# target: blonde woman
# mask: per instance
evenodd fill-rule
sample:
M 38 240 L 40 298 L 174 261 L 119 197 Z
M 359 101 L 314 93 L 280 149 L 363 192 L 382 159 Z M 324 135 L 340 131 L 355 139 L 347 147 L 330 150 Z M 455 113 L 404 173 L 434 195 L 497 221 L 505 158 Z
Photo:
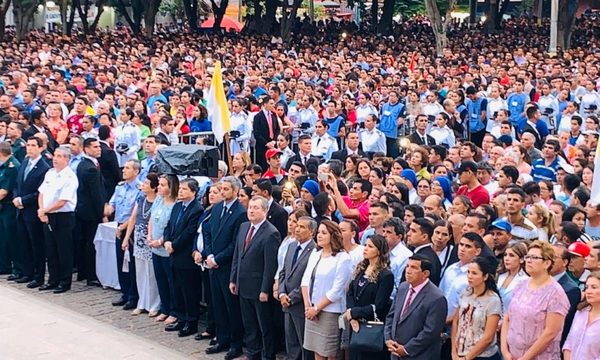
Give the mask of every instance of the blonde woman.
M 539 203 L 537 203 L 530 206 L 528 210 L 527 217 L 538 229 L 538 240 L 540 240 L 548 242 L 550 236 L 552 236 L 555 232 L 555 226 L 556 222 L 553 214 L 546 206 Z

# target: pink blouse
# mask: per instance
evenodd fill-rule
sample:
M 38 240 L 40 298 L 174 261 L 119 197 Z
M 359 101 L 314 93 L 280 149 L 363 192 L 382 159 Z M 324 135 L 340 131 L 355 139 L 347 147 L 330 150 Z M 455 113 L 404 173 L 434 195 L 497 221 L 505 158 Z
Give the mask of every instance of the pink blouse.
M 569 334 L 562 349 L 565 350 L 571 350 L 571 360 L 585 360 L 600 359 L 600 347 L 598 344 L 598 339 L 600 339 L 600 318 L 596 318 L 592 323 L 588 324 L 590 309 L 589 307 L 576 312 Z
M 539 337 L 545 328 L 545 323 L 547 314 L 552 313 L 557 313 L 565 317 L 570 307 L 567 296 L 561 286 L 553 278 L 549 284 L 541 288 L 534 290 L 528 289 L 529 280 L 520 282 L 515 288 L 513 297 L 508 310 L 509 317 L 508 342 L 508 347 L 511 354 L 516 358 L 521 358 Z M 534 359 L 539 360 L 553 360 L 560 359 L 560 343 L 561 333 L 559 333 L 547 347 Z

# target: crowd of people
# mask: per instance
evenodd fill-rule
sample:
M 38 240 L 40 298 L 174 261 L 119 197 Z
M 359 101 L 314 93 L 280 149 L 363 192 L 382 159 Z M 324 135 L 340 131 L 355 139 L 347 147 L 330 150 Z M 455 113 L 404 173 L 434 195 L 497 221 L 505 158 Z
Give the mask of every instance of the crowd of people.
M 600 194 L 592 193 L 600 123 L 600 53 L 593 18 L 582 18 L 576 24 L 573 49 L 552 57 L 545 54 L 544 28 L 522 17 L 505 22 L 503 33 L 490 35 L 452 25 L 449 49 L 436 58 L 430 29 L 420 17 L 396 26 L 392 37 L 376 37 L 357 30 L 342 38 L 343 24 L 328 23 L 285 44 L 274 37 L 159 33 L 152 40 L 133 37 L 123 28 L 79 41 L 33 31 L 26 42 L 7 44 L 0 51 L 0 273 L 28 288 L 60 294 L 70 291 L 73 280 L 99 287 L 94 239 L 99 223 L 116 221 L 115 251 L 120 293 L 112 304 L 164 324 L 164 330 L 210 342 L 207 354 L 225 353 L 225 358 L 274 359 L 281 350 L 291 359 L 559 359 L 587 360 L 600 358 L 600 347 L 593 341 L 600 331 Z M 231 125 L 229 148 L 219 145 L 223 158 L 214 177 L 185 177 L 157 172 L 157 151 L 175 144 L 214 144 L 211 115 L 205 106 L 216 60 L 221 62 Z M 365 342 L 366 326 L 380 327 L 373 342 Z M 203 315 L 207 327 L 198 328 Z

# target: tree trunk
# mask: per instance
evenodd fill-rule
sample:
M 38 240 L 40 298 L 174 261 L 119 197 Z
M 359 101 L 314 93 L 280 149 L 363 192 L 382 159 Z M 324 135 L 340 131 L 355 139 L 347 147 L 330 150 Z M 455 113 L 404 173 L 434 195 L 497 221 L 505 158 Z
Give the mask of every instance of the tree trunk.
M 126 8 L 123 0 L 117 0 L 116 4 L 118 10 L 122 16 L 123 16 L 134 34 L 139 34 L 140 32 L 140 27 L 141 19 L 140 22 L 135 22 L 129 15 Z M 132 3 L 132 8 L 133 6 L 133 1 Z
M 507 10 L 510 2 L 510 0 L 498 0 L 502 2 L 499 5 L 499 10 L 497 16 L 495 20 L 496 21 L 495 25 L 496 29 L 502 29 L 501 25 L 502 23 L 503 17 Z
M 3 0 L 1 4 L 0 11 L 0 41 L 4 41 L 5 37 L 6 13 L 7 14 L 9 8 L 12 1 L 13 0 Z
M 499 9 L 498 4 L 498 0 L 486 0 L 488 6 L 487 9 L 486 16 L 487 18 L 484 24 L 484 30 L 488 33 L 493 33 L 499 30 L 499 23 L 497 20 Z
M 579 0 L 572 1 L 564 0 L 560 0 L 559 3 L 558 17 L 557 30 L 557 46 L 564 51 L 570 48 L 571 37 L 575 22 L 575 17 L 577 8 L 579 4 Z
M 394 8 L 395 0 L 384 0 L 381 18 L 378 25 L 378 33 L 387 35 L 391 33 L 392 27 L 393 10 Z
M 425 0 L 425 5 L 428 17 L 431 23 L 432 28 L 434 33 L 436 44 L 436 52 L 438 56 L 442 56 L 444 48 L 448 47 L 447 30 L 451 18 L 450 14 L 456 4 L 456 0 L 449 0 L 448 8 L 446 14 L 444 21 L 443 22 L 438 8 L 436 0 Z
M 378 9 L 379 5 L 378 0 L 372 0 L 371 11 L 371 27 L 373 32 L 376 32 L 378 25 Z
M 67 21 L 67 27 L 66 32 L 67 30 L 67 35 L 71 36 L 74 23 L 76 8 L 72 5 L 71 4 L 69 17 Z
M 29 29 L 30 22 L 32 21 L 34 13 L 37 8 L 38 4 L 38 0 L 30 2 L 25 8 L 22 0 L 14 0 L 13 6 L 13 10 L 15 22 L 16 39 L 18 42 L 24 40 Z
M 97 9 L 97 13 L 92 24 L 90 26 L 90 33 L 94 33 L 96 32 L 99 21 L 104 11 L 104 5 L 106 0 L 98 0 L 96 4 Z
M 188 20 L 188 24 L 191 32 L 195 32 L 199 29 L 198 18 L 198 0 L 183 0 L 184 9 Z
M 291 27 L 296 20 L 297 11 L 301 4 L 302 4 L 302 0 L 294 0 L 291 10 L 287 14 L 287 4 L 288 4 L 287 0 L 284 0 L 283 5 L 282 13 L 284 14 L 281 21 L 281 36 L 283 41 L 286 42 L 290 39 Z
M 275 16 L 277 11 L 278 5 L 276 0 L 265 0 L 265 15 L 262 24 L 264 25 L 263 32 L 269 34 L 273 34 L 275 26 L 276 20 Z M 288 0 L 283 0 L 286 1 Z
M 221 0 L 219 5 L 217 5 L 215 1 L 211 0 L 211 4 L 213 12 L 214 18 L 213 30 L 217 32 L 220 31 L 221 25 L 221 23 L 225 15 L 226 10 L 229 2 L 229 0 Z
M 88 1 L 89 0 L 85 0 L 86 4 L 82 7 L 80 0 L 73 0 L 73 6 L 76 7 L 79 17 L 82 23 L 84 34 L 89 35 L 89 28 L 87 20 L 87 16 L 89 7 L 87 3 Z

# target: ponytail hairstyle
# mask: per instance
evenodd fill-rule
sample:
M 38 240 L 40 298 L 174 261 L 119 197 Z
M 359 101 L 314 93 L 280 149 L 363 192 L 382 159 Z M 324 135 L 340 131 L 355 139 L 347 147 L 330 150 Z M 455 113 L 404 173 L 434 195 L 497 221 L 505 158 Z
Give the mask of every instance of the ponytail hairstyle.
M 497 294 L 499 298 L 501 298 L 497 286 L 495 277 L 496 269 L 495 265 L 491 263 L 491 261 L 484 257 L 478 256 L 471 262 L 477 264 L 481 272 L 483 273 L 484 277 L 487 276 L 484 282 L 485 286 L 485 290 L 480 294 L 474 294 L 478 297 L 484 295 L 487 291 L 491 291 Z M 471 291 L 475 291 L 472 288 Z

